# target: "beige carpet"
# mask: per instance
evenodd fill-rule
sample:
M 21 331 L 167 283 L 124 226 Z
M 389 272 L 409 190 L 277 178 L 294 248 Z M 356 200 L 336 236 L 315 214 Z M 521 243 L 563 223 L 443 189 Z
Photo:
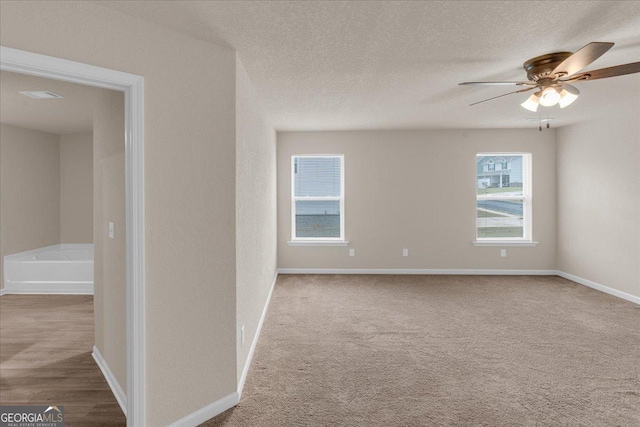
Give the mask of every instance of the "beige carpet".
M 640 306 L 556 277 L 420 276 L 280 276 L 239 405 L 203 425 L 210 426 L 598 426 L 640 426 Z

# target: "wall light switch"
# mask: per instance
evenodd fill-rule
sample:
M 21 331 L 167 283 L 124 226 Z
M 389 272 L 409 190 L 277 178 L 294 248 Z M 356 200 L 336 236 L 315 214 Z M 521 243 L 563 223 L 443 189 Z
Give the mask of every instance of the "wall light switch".
M 406 249 L 403 249 L 403 256 L 406 256 L 404 257 L 408 256 L 409 252 L 408 249 L 404 248 Z
M 109 222 L 108 225 L 108 235 L 110 239 L 114 239 L 115 232 L 114 231 L 114 224 L 113 222 Z
M 354 255 L 355 257 L 355 249 L 350 249 L 349 252 L 349 256 L 353 257 Z
M 501 257 L 506 257 L 507 255 L 507 250 L 505 249 L 501 249 Z

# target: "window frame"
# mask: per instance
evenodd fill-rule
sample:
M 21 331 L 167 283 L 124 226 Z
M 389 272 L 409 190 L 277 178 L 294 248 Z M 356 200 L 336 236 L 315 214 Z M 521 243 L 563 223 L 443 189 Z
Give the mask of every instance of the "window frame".
M 290 175 L 291 181 L 291 243 L 307 243 L 311 244 L 334 243 L 338 244 L 342 243 L 346 243 L 345 238 L 345 175 L 344 154 L 301 154 L 301 155 L 291 155 L 291 171 Z M 340 196 L 296 196 L 295 187 L 295 160 L 298 158 L 340 158 Z M 296 201 L 339 201 L 340 205 L 340 237 L 296 237 Z
M 479 156 L 522 156 L 522 168 L 523 192 L 522 196 L 506 196 L 499 193 L 487 194 L 478 194 L 478 184 L 477 171 L 474 176 L 475 208 L 474 220 L 475 222 L 475 240 L 474 244 L 511 243 L 515 244 L 519 243 L 528 244 L 535 243 L 532 239 L 532 183 L 533 179 L 532 170 L 532 153 L 528 152 L 484 152 L 477 152 L 475 156 L 476 165 Z M 523 202 L 523 237 L 478 237 L 477 210 L 477 202 L 481 200 L 515 200 Z M 485 172 L 494 172 L 492 171 L 482 171 Z

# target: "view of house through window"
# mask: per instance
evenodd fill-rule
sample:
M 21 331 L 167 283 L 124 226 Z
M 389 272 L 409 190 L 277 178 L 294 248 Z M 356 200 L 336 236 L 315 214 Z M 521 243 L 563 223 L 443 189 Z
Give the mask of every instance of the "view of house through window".
M 343 203 L 343 156 L 292 156 L 292 240 L 344 240 Z
M 476 219 L 477 239 L 520 239 L 529 240 L 531 235 L 530 206 L 531 201 L 530 194 L 530 154 L 478 153 L 476 159 Z

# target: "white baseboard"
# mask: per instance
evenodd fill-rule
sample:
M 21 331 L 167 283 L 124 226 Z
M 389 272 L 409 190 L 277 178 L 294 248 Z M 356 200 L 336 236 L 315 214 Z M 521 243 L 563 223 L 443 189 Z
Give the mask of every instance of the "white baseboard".
M 237 405 L 240 397 L 236 391 L 196 411 L 170 424 L 168 427 L 195 427 L 231 408 Z
M 51 294 L 56 295 L 60 294 L 67 295 L 94 295 L 94 286 L 93 282 L 39 282 L 31 281 L 27 282 L 7 281 L 5 283 L 4 294 Z
M 4 288 L 0 288 L 0 296 L 6 295 L 5 294 L 5 290 Z
M 640 304 L 640 297 L 632 295 L 628 293 L 614 289 L 610 287 L 585 279 L 562 271 L 557 271 L 557 275 L 564 278 L 583 285 L 594 289 L 626 300 L 632 302 L 636 304 Z
M 508 269 L 327 269 L 305 268 L 282 268 L 278 269 L 278 274 L 376 274 L 399 275 L 556 275 L 556 270 L 530 270 Z
M 260 334 L 268 309 L 275 286 L 278 276 L 277 270 L 271 286 L 259 323 L 257 327 L 255 335 L 246 361 L 238 384 L 238 395 L 241 396 L 249 369 L 251 364 L 253 355 L 259 338 Z
M 95 345 L 94 344 L 92 355 L 96 363 L 102 372 L 104 377 L 108 384 L 123 412 L 126 417 L 127 411 L 127 398 L 122 388 L 113 374 L 108 365 Z

